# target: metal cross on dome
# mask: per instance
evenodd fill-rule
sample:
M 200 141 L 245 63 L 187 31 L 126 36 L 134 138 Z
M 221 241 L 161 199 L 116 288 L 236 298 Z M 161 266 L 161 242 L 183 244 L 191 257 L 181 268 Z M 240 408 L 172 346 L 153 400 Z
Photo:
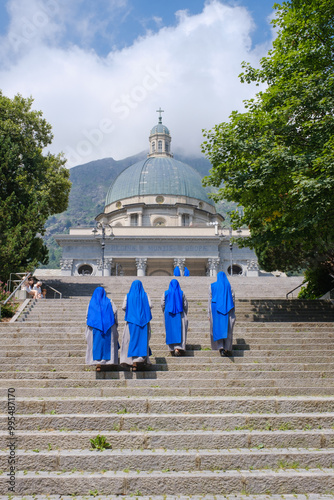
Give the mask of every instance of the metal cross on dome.
M 165 111 L 161 109 L 161 107 L 158 108 L 160 109 L 155 111 L 159 113 L 159 124 L 163 123 L 162 122 L 162 118 L 161 113 Z

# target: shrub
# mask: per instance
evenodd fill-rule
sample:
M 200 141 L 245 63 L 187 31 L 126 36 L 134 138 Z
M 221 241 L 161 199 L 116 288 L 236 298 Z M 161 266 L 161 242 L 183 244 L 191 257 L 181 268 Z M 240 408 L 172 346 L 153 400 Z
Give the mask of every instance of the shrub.
M 12 317 L 15 313 L 16 309 L 18 305 L 15 301 L 15 299 L 13 299 L 9 300 L 7 304 L 3 306 L 2 302 L 6 300 L 10 294 L 10 292 L 6 290 L 6 284 L 4 284 L 1 280 L 0 283 L 0 302 L 1 312 L 0 319 L 4 317 Z

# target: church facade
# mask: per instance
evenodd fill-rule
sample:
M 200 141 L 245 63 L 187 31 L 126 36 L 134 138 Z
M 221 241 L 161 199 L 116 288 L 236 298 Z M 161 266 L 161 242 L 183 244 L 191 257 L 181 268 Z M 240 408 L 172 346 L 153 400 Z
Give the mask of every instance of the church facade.
M 224 218 L 216 212 L 214 203 L 208 196 L 208 190 L 202 186 L 201 178 L 197 171 L 185 163 L 175 160 L 171 151 L 171 136 L 169 130 L 162 122 L 161 109 L 158 124 L 152 128 L 149 138 L 149 151 L 147 159 L 138 162 L 124 170 L 114 181 L 107 192 L 104 211 L 96 217 L 96 228 L 71 228 L 69 234 L 56 235 L 55 239 L 62 248 L 61 275 L 74 275 L 89 274 L 98 276 L 123 275 L 136 276 L 172 275 L 176 266 L 180 268 L 182 275 L 185 267 L 189 269 L 191 275 L 206 275 L 215 276 L 219 270 L 224 270 L 227 274 L 258 275 L 257 259 L 253 251 L 247 248 L 240 248 L 232 242 L 234 237 L 247 236 L 248 231 L 242 230 L 236 232 L 220 228 Z

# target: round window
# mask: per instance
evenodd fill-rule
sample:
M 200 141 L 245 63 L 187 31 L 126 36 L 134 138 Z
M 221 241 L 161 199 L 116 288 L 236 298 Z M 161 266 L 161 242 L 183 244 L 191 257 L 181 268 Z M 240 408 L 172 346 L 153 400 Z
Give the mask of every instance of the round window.
M 156 197 L 156 203 L 161 204 L 165 202 L 163 201 L 165 201 L 163 196 L 161 195 L 160 195 Z
M 116 204 L 116 208 L 120 209 L 122 206 L 122 204 L 119 200 Z
M 233 264 L 232 267 L 232 274 L 235 275 L 242 275 L 242 267 L 236 264 Z M 227 270 L 229 276 L 230 274 L 231 276 L 231 266 L 229 266 Z

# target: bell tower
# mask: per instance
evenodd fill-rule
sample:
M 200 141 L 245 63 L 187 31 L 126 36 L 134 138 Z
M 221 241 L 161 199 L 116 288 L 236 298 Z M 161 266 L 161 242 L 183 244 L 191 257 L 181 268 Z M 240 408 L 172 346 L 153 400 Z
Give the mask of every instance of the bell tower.
M 147 157 L 173 157 L 173 154 L 171 152 L 171 138 L 169 130 L 166 126 L 162 124 L 162 118 L 161 113 L 165 111 L 160 108 L 156 111 L 159 113 L 159 120 L 157 125 L 152 128 L 149 138 L 150 146 L 150 151 Z

